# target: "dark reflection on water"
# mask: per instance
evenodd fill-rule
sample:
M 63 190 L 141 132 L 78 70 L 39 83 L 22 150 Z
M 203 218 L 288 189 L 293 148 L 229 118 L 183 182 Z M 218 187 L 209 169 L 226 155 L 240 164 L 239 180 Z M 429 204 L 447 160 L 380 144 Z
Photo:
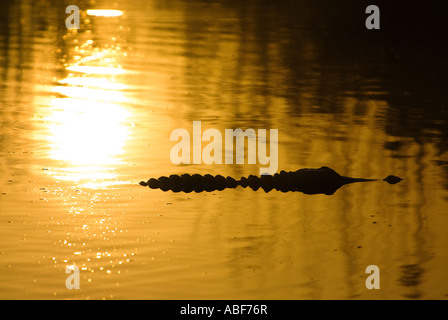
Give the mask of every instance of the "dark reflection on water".
M 54 270 L 36 268 L 34 289 L 18 284 L 21 273 L 31 265 L 51 262 L 59 266 L 73 261 L 85 267 L 85 272 L 108 273 L 81 298 L 100 297 L 105 287 L 123 285 L 116 296 L 133 297 L 138 286 L 155 289 L 139 292 L 146 297 L 189 298 L 192 293 L 198 297 L 289 298 L 413 298 L 442 297 L 446 295 L 446 222 L 448 175 L 448 133 L 445 92 L 447 69 L 443 12 L 433 0 L 418 8 L 394 2 L 376 3 L 381 8 L 381 30 L 367 31 L 364 26 L 366 1 L 116 1 L 76 1 L 83 13 L 80 31 L 68 33 L 64 23 L 66 2 L 43 0 L 0 1 L 0 165 L 1 183 L 0 213 L 6 222 L 22 217 L 30 227 L 9 223 L 0 241 L 6 263 L 2 265 L 0 297 L 7 297 L 10 288 L 18 296 L 24 292 L 35 298 L 48 294 L 40 278 L 53 278 Z M 390 173 L 406 179 L 397 186 L 355 184 L 329 199 L 271 192 L 267 194 L 236 189 L 188 198 L 146 190 L 120 188 L 120 183 L 137 182 L 150 176 L 191 173 L 239 177 L 253 174 L 254 166 L 173 166 L 169 161 L 169 133 L 176 128 L 189 128 L 192 120 L 200 120 L 209 128 L 278 128 L 281 134 L 279 142 L 279 171 L 328 165 L 343 175 L 361 177 L 383 177 Z M 377 263 L 384 272 L 384 289 L 376 296 L 363 287 L 365 266 Z M 124 74 L 86 75 L 67 67 L 97 67 L 94 54 L 104 54 L 98 63 Z M 122 9 L 124 16 L 107 20 L 85 16 L 86 8 Z M 70 153 L 79 138 L 87 144 L 99 135 L 103 139 L 85 152 Z M 121 265 L 131 265 L 129 254 L 138 250 L 143 253 L 128 270 L 110 277 Z M 105 231 L 122 235 L 106 240 L 97 236 Z M 99 186 L 106 179 L 106 189 L 87 188 L 88 181 Z M 49 290 L 64 296 L 56 284 L 47 284 Z M 85 86 L 68 82 L 78 77 L 87 82 Z M 89 254 L 95 252 L 101 263 L 93 264 Z M 46 226 L 53 237 L 41 235 L 42 225 Z M 183 290 L 178 282 L 198 290 Z M 23 218 L 25 212 L 36 212 L 35 216 Z M 33 245 L 23 240 L 31 233 Z M 78 245 L 87 250 L 71 250 Z M 35 252 L 31 258 L 22 252 Z M 98 257 L 111 257 L 107 263 Z M 125 211 L 133 218 L 122 218 Z M 71 219 L 72 211 L 81 216 Z
M 404 295 L 409 298 L 416 299 L 421 298 L 421 292 L 419 292 L 418 287 L 422 282 L 422 278 L 425 272 L 425 270 L 417 265 L 413 264 L 414 265 L 405 265 L 401 266 L 402 271 L 402 275 L 399 279 L 399 281 L 403 286 L 408 287 L 417 287 L 416 291 Z

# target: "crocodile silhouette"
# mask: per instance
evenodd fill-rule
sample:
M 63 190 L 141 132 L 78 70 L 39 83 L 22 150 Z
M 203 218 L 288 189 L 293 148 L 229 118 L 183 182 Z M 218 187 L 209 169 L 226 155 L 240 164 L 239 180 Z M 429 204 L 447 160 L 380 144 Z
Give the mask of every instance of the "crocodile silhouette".
M 284 192 L 301 192 L 307 194 L 321 194 L 332 195 L 341 187 L 347 184 L 359 182 L 376 181 L 381 179 L 371 179 L 353 178 L 342 176 L 329 167 L 322 167 L 317 169 L 306 168 L 291 172 L 282 171 L 273 175 L 263 175 L 260 177 L 252 175 L 236 180 L 230 176 L 226 178 L 220 175 L 214 176 L 209 174 L 203 175 L 196 174 L 190 175 L 189 174 L 164 176 L 157 178 L 159 179 L 152 178 L 147 181 L 141 181 L 139 185 L 146 186 L 152 189 L 160 189 L 164 191 L 183 192 L 188 193 L 193 192 L 204 192 L 221 191 L 227 188 L 235 188 L 239 186 L 244 188 L 249 187 L 255 191 L 261 188 L 266 192 L 273 190 Z M 390 184 L 395 184 L 403 180 L 396 176 L 390 175 L 382 180 Z

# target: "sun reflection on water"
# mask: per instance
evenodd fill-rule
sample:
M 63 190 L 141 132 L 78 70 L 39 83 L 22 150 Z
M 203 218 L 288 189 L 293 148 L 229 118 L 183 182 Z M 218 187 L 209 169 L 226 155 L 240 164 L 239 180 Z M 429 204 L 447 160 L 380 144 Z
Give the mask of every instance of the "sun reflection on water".
M 70 180 L 75 181 L 88 180 L 91 187 L 93 181 L 114 179 L 113 167 L 122 163 L 123 148 L 129 136 L 131 126 L 125 121 L 131 113 L 118 104 L 110 102 L 125 102 L 123 92 L 77 87 L 61 86 L 55 88 L 54 92 L 62 94 L 68 98 L 55 98 L 52 102 L 53 113 L 45 119 L 49 122 L 49 132 L 48 141 L 51 147 L 50 157 L 55 160 L 64 161 L 66 167 L 55 175 L 59 180 Z
M 49 115 L 45 119 L 48 124 L 48 135 L 47 140 L 51 150 L 49 154 L 50 158 L 57 161 L 62 161 L 62 166 L 46 172 L 59 180 L 76 182 L 78 186 L 96 189 L 129 182 L 122 181 L 117 177 L 116 170 L 123 162 L 124 147 L 129 137 L 133 125 L 129 120 L 131 114 L 127 107 L 129 100 L 126 96 L 127 85 L 123 83 L 122 75 L 127 72 L 120 66 L 120 60 L 125 54 L 121 49 L 119 44 L 113 43 L 104 48 L 97 46 L 91 38 L 80 40 L 83 36 L 78 33 L 69 45 L 73 51 L 72 57 L 65 65 L 65 69 L 68 73 L 66 77 L 57 81 L 58 85 L 51 90 L 55 95 L 51 102 Z M 91 15 L 112 16 L 118 16 L 117 10 L 92 10 Z M 116 37 L 111 37 L 112 42 L 116 41 Z
M 69 31 L 62 37 L 67 46 L 60 51 L 65 75 L 54 80 L 51 90 L 53 97 L 46 104 L 48 108 L 43 116 L 46 127 L 46 143 L 49 148 L 46 156 L 55 162 L 44 171 L 62 185 L 56 194 L 62 200 L 67 211 L 63 218 L 54 219 L 55 228 L 61 225 L 66 226 L 63 232 L 57 235 L 59 244 L 65 249 L 63 253 L 50 257 L 55 264 L 67 265 L 76 264 L 87 278 L 86 287 L 93 283 L 97 286 L 115 279 L 118 286 L 117 276 L 121 273 L 124 264 L 131 263 L 137 249 L 108 245 L 113 238 L 122 236 L 128 231 L 120 217 L 126 213 L 122 207 L 120 185 L 130 184 L 119 171 L 127 165 L 125 157 L 125 148 L 130 138 L 133 125 L 131 121 L 132 113 L 129 107 L 133 101 L 129 96 L 131 90 L 125 76 L 130 72 L 121 67 L 122 58 L 128 56 L 123 45 L 124 40 L 117 32 L 119 25 L 111 25 L 101 24 L 101 28 L 95 28 L 94 17 L 120 17 L 124 12 L 117 10 L 88 10 L 87 14 L 94 18 L 85 20 L 90 26 L 76 31 Z M 119 211 L 110 203 L 120 202 Z M 111 19 L 120 24 L 119 19 Z
M 74 71 L 89 74 L 112 75 L 117 75 L 125 73 L 125 70 L 124 70 L 117 68 L 106 67 L 98 66 L 81 66 L 75 65 L 77 66 L 72 66 L 65 68 L 70 71 Z
M 90 9 L 88 10 L 87 11 L 87 15 L 92 16 L 113 17 L 117 17 L 123 15 L 123 11 L 119 10 L 109 9 Z

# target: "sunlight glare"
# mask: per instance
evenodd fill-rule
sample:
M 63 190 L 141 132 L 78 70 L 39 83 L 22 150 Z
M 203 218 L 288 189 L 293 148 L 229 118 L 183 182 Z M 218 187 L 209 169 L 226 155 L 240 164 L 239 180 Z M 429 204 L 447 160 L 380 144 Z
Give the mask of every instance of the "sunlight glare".
M 129 113 L 116 104 L 103 103 L 93 100 L 70 98 L 53 99 L 54 113 L 46 119 L 52 124 L 49 127 L 51 135 L 48 139 L 51 142 L 52 148 L 51 158 L 58 160 L 69 161 L 75 165 L 107 165 L 119 163 L 119 159 L 115 157 L 123 152 L 122 148 L 129 133 L 129 127 L 123 123 Z
M 117 17 L 123 15 L 123 11 L 119 10 L 107 9 L 91 9 L 87 10 L 87 15 L 92 16 L 111 17 Z
M 67 70 L 77 72 L 89 74 L 110 75 L 119 75 L 125 73 L 125 70 L 117 68 L 106 67 L 96 66 L 71 66 L 66 68 Z
M 126 85 L 119 83 L 112 83 L 109 79 L 103 78 L 81 77 L 72 77 L 70 78 L 66 78 L 58 81 L 58 83 L 65 85 L 76 86 L 88 87 L 93 88 L 99 88 L 109 90 L 123 90 L 128 89 Z

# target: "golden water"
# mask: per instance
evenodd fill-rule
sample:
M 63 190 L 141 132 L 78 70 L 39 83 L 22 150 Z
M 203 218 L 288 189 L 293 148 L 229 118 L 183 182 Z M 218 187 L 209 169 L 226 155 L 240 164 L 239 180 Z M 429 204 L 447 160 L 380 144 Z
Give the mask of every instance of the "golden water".
M 154 1 L 132 0 L 112 2 L 77 1 L 82 14 L 80 30 L 65 29 L 65 5 L 55 1 L 22 0 L 3 3 L 0 28 L 0 299 L 377 299 L 426 298 L 446 299 L 448 292 L 448 236 L 447 147 L 445 143 L 447 118 L 426 112 L 428 106 L 407 105 L 400 86 L 379 73 L 381 57 L 354 54 L 342 44 L 328 43 L 323 31 L 311 22 L 317 13 L 304 2 L 299 18 L 282 6 L 265 8 L 251 2 Z M 174 193 L 140 187 L 137 183 L 148 178 L 180 173 L 221 174 L 237 178 L 258 173 L 259 165 L 172 165 L 169 155 L 174 142 L 169 141 L 171 131 L 179 127 L 192 131 L 192 121 L 202 121 L 202 128 L 279 129 L 279 170 L 327 166 L 350 177 L 383 178 L 391 173 L 405 179 L 395 186 L 380 182 L 346 185 L 331 196 L 231 189 L 209 193 Z M 366 266 L 377 265 L 381 271 L 381 290 L 366 290 Z M 67 290 L 65 266 L 74 264 L 80 267 L 80 290 Z M 110 11 L 86 13 L 86 9 L 114 9 Z M 410 89 L 423 90 L 408 79 Z

